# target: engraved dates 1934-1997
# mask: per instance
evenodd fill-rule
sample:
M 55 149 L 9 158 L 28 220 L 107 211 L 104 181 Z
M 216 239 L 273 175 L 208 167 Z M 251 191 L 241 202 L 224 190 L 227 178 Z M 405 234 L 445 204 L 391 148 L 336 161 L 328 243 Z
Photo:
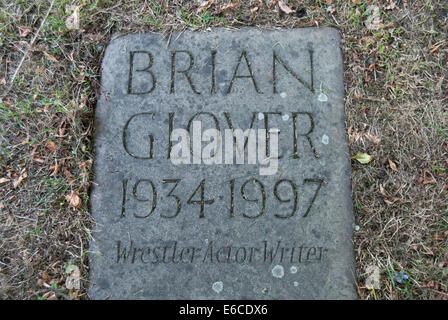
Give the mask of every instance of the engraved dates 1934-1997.
M 249 219 L 254 219 L 262 217 L 266 213 L 269 202 L 276 201 L 280 204 L 289 204 L 290 208 L 289 211 L 285 209 L 280 212 L 274 212 L 273 215 L 279 219 L 288 219 L 294 217 L 298 211 L 299 207 L 299 189 L 296 183 L 290 179 L 278 179 L 273 186 L 267 186 L 257 178 L 250 178 L 238 185 L 236 179 L 232 179 L 228 181 L 228 189 L 226 196 L 220 194 L 217 199 L 209 198 L 206 194 L 206 179 L 202 180 L 187 199 L 183 199 L 176 193 L 178 185 L 182 183 L 182 179 L 163 179 L 160 183 L 173 185 L 168 193 L 163 197 L 172 203 L 172 208 L 166 212 L 161 210 L 159 214 L 161 218 L 175 218 L 181 213 L 183 205 L 195 205 L 199 206 L 199 218 L 206 218 L 206 206 L 216 205 L 219 200 L 227 201 L 230 205 L 227 217 L 232 218 L 240 216 Z M 150 179 L 137 179 L 132 183 L 127 179 L 122 180 L 122 195 L 121 218 L 127 217 L 127 202 L 134 201 L 146 204 L 145 205 L 144 213 L 138 214 L 132 211 L 132 216 L 136 218 L 147 218 L 156 213 L 159 195 L 155 182 Z M 310 186 L 314 186 L 314 192 L 306 202 L 307 203 L 305 211 L 303 215 L 304 218 L 308 216 L 323 184 L 325 183 L 324 179 L 307 178 L 303 180 L 301 187 Z M 250 203 L 256 203 L 259 210 L 250 210 L 256 212 L 251 212 L 236 205 L 236 197 Z M 140 188 L 144 185 L 149 186 L 151 191 L 143 195 Z M 280 188 L 283 188 L 280 193 Z

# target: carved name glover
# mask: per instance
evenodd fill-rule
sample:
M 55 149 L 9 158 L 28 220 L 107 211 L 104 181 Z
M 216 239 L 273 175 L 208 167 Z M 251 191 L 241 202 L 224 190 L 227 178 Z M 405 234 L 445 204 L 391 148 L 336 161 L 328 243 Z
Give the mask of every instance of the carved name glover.
M 129 69 L 127 85 L 127 94 L 140 95 L 149 94 L 158 89 L 164 90 L 158 82 L 158 75 L 154 67 L 161 59 L 150 51 L 143 50 L 129 51 Z M 198 95 L 204 93 L 199 91 L 193 80 L 194 74 L 195 57 L 189 50 L 175 50 L 166 52 L 170 57 L 171 63 L 167 66 L 166 71 L 170 73 L 168 91 L 170 94 L 174 94 L 177 86 L 189 86 L 191 92 Z M 286 70 L 289 75 L 296 79 L 299 85 L 304 87 L 312 93 L 315 93 L 314 77 L 313 49 L 301 52 L 309 56 L 309 68 L 306 77 L 300 75 L 288 65 L 288 61 L 282 57 L 281 53 L 274 49 L 272 52 L 272 58 L 271 63 L 263 63 L 271 75 L 272 85 L 272 93 L 277 94 L 279 90 L 277 87 L 279 66 Z M 232 88 L 238 85 L 238 81 L 250 81 L 256 93 L 263 94 L 258 83 L 260 77 L 254 73 L 251 63 L 251 57 L 257 54 L 242 49 L 235 57 L 235 65 L 232 70 L 232 76 L 227 85 L 225 91 L 228 95 L 232 92 Z M 217 50 L 210 50 L 210 59 L 207 60 L 211 67 L 209 76 L 210 82 L 208 93 L 212 94 L 216 94 L 216 81 L 225 79 L 217 79 L 216 69 L 218 52 Z M 138 76 L 139 88 L 135 85 Z M 203 74 L 195 76 L 203 77 Z M 143 81 L 144 85 L 140 85 Z

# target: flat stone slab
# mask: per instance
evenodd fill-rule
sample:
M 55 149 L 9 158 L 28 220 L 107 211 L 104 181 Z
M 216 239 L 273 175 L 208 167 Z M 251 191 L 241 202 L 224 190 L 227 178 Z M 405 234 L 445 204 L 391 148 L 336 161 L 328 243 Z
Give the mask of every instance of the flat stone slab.
M 343 68 L 338 31 L 318 28 L 276 31 L 249 29 L 231 31 L 218 29 L 211 32 L 184 32 L 167 37 L 157 34 L 135 34 L 116 37 L 108 46 L 103 60 L 101 96 L 96 109 L 96 149 L 95 176 L 91 198 L 91 210 L 96 222 L 90 249 L 91 270 L 89 296 L 95 299 L 356 299 L 352 235 L 353 213 L 350 195 L 350 164 L 344 120 Z M 238 130 L 253 129 L 259 139 L 254 148 L 251 140 L 231 140 Z M 249 163 L 249 157 L 267 150 L 269 162 Z M 273 140 L 278 137 L 278 160 L 275 156 Z M 222 140 L 207 135 L 221 133 Z M 188 136 L 174 136 L 185 131 Z M 234 142 L 236 149 L 228 156 Z M 230 140 L 224 138 L 230 130 Z

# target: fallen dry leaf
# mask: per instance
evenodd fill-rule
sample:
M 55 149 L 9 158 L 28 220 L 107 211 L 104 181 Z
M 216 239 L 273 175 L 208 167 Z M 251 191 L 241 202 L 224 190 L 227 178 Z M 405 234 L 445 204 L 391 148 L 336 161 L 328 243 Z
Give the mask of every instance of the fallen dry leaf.
M 387 205 L 391 205 L 400 200 L 400 199 L 395 197 L 391 197 L 387 192 L 382 184 L 379 185 L 381 195 L 384 197 L 384 201 Z
M 52 176 L 56 176 L 57 172 L 58 172 L 60 167 L 58 161 L 55 161 L 55 165 L 50 167 L 49 169 L 54 171 L 49 175 Z
M 64 136 L 65 132 L 66 118 L 65 116 L 64 118 L 61 122 L 58 128 L 58 134 L 60 137 Z
M 46 71 L 38 66 L 37 67 L 37 71 L 41 74 L 45 74 L 46 72 Z
M 384 199 L 384 202 L 389 205 L 391 205 L 395 203 L 395 202 L 399 200 L 399 198 L 391 198 L 390 200 L 388 199 Z
M 14 218 L 10 215 L 9 216 L 8 214 L 7 219 L 5 226 L 7 227 L 11 226 L 11 225 L 13 222 Z M 0 208 L 4 208 L 4 206 L 1 202 L 0 204 Z
M 197 14 L 198 14 L 202 12 L 205 10 L 214 3 L 214 0 L 208 0 L 210 1 L 203 2 L 200 4 L 197 10 Z
M 63 172 L 66 177 L 69 181 L 70 184 L 71 182 L 71 181 L 73 177 L 73 176 L 70 172 L 70 171 L 65 168 L 64 168 Z
M 423 282 L 422 287 L 425 288 L 429 288 L 434 287 L 434 283 L 436 283 L 432 280 L 433 281 Z
M 365 153 L 358 152 L 354 157 L 358 162 L 362 164 L 366 164 L 372 161 L 373 159 L 374 158 L 370 155 Z
M 393 171 L 398 172 L 397 166 L 396 165 L 393 161 L 388 158 L 388 162 L 390 167 Z
M 46 297 L 46 300 L 58 300 L 56 295 L 55 293 L 51 293 L 50 295 Z
M 287 14 L 295 13 L 296 11 L 291 9 L 291 8 L 286 5 L 283 0 L 279 0 L 278 3 L 280 9 Z
M 431 53 L 436 53 L 443 44 L 443 41 L 440 42 L 430 46 L 429 48 Z
M 50 266 L 54 271 L 57 271 L 57 268 L 56 270 L 57 266 L 62 262 L 58 260 L 59 261 L 57 261 Z
M 396 2 L 392 0 L 389 0 L 389 4 L 385 7 L 385 10 L 394 10 L 392 9 L 396 8 Z
M 78 193 L 73 191 L 68 195 L 66 195 L 66 201 L 69 202 L 70 206 L 71 206 L 75 209 L 77 209 L 81 204 L 81 199 Z
M 385 197 L 389 197 L 389 195 L 385 190 L 382 184 L 379 185 L 380 191 L 380 193 Z
M 422 181 L 423 185 L 429 184 L 433 184 L 437 182 L 436 181 L 435 179 L 429 171 L 430 170 L 425 169 L 424 172 L 423 179 Z
M 44 54 L 47 59 L 54 62 L 58 62 L 58 60 L 56 58 L 45 51 L 43 51 Z
M 257 7 L 253 7 L 255 8 L 251 8 L 250 11 L 252 13 L 256 13 L 254 12 L 258 11 L 259 8 Z
M 268 6 L 269 8 L 273 8 L 276 4 L 277 6 L 277 4 L 279 0 L 274 0 L 270 2 Z
M 6 78 L 4 77 L 2 77 L 0 81 L 0 83 L 2 86 L 6 86 Z
M 93 162 L 91 159 L 83 162 L 80 162 L 78 166 L 80 170 L 81 169 L 82 170 L 90 167 Z
M 380 17 L 379 7 L 377 6 L 371 5 L 366 9 L 366 14 L 368 14 L 368 16 L 365 22 L 366 28 L 369 30 L 377 30 L 381 28 L 382 26 L 382 21 Z
M 373 134 L 369 133 L 366 133 L 365 136 L 367 139 L 375 144 L 377 144 L 381 142 L 381 138 L 378 137 Z
M 55 152 L 57 149 L 55 144 L 53 143 L 55 142 L 49 141 L 48 141 L 45 146 L 46 146 L 46 148 L 52 152 Z
M 233 9 L 239 6 L 239 3 L 232 3 L 224 5 L 218 10 L 218 12 L 222 12 Z
M 25 37 L 30 33 L 32 32 L 32 28 L 24 26 L 19 26 L 19 36 L 21 37 Z
M 26 177 L 27 179 L 27 173 L 25 172 L 22 173 L 24 174 L 21 174 L 18 178 L 13 181 L 13 188 L 16 189 L 22 182 Z
M 33 160 L 37 162 L 43 164 L 41 163 L 45 163 L 46 162 L 42 159 L 35 157 L 33 157 Z
M 336 8 L 331 7 L 333 6 L 328 6 L 327 9 L 327 13 L 328 11 L 331 15 L 332 14 L 336 12 Z
M 70 30 L 77 30 L 80 28 L 80 24 L 79 11 L 80 7 L 78 6 L 74 7 L 70 7 L 73 11 L 72 15 L 71 15 L 66 19 L 65 24 L 66 22 L 66 27 Z
M 52 279 L 51 278 L 46 271 L 43 271 L 41 275 L 43 279 L 47 282 L 48 282 Z
M 90 33 L 86 35 L 86 39 L 87 37 L 88 39 L 93 41 L 94 42 L 100 42 L 100 41 L 103 37 L 103 35 L 99 33 Z
M 0 178 L 0 185 L 6 183 L 10 181 L 10 179 L 3 177 L 4 178 Z
M 69 293 L 69 297 L 73 300 L 78 300 L 79 291 L 77 290 L 73 290 L 75 291 L 70 291 Z

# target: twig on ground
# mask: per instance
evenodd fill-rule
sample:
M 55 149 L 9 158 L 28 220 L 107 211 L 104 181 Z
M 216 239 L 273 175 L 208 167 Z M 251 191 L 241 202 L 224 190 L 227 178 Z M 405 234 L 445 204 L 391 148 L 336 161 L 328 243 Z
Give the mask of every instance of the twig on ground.
M 39 34 L 45 22 L 49 15 L 54 4 L 55 0 L 53 0 L 51 3 L 49 8 L 41 23 L 40 27 L 39 27 L 34 36 L 28 45 L 28 46 L 14 73 L 7 88 L 3 94 L 1 95 L 2 97 L 7 95 L 11 89 L 15 79 L 20 70 L 23 63 L 30 49 L 33 45 Z

